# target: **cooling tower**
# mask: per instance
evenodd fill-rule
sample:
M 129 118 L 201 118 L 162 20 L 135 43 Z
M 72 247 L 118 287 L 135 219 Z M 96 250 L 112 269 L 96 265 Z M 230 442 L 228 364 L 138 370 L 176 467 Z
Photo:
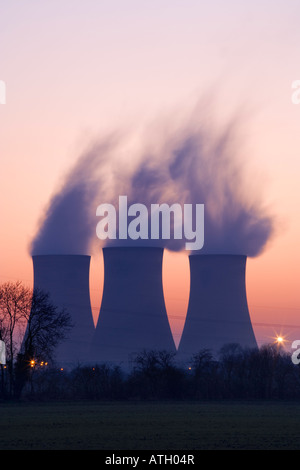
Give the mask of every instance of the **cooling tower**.
M 243 347 L 257 347 L 248 309 L 245 281 L 246 256 L 238 255 L 189 255 L 190 271 L 190 294 L 187 315 L 178 351 L 178 360 L 188 360 L 196 353 L 203 349 L 210 349 L 215 357 L 222 346 L 229 343 L 238 343 Z
M 34 288 L 39 288 L 49 293 L 51 302 L 60 309 L 64 307 L 70 315 L 73 326 L 68 333 L 68 338 L 58 345 L 55 356 L 58 363 L 64 367 L 72 367 L 89 362 L 89 353 L 91 341 L 94 331 L 94 326 L 90 301 L 89 280 L 90 256 L 80 255 L 37 255 L 32 257 L 33 261 L 34 275 Z
M 104 265 L 104 283 L 102 301 L 97 325 L 94 338 L 92 351 L 95 361 L 121 365 L 126 370 L 129 366 L 134 355 L 145 349 L 176 351 L 166 311 L 163 292 L 162 277 L 162 271 L 163 249 L 151 247 L 108 247 L 103 249 Z

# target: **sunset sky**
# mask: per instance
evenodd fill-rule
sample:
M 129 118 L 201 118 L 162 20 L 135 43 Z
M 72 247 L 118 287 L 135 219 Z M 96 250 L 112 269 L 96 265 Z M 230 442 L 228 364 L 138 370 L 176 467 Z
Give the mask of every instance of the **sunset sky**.
M 249 308 L 258 344 L 271 342 L 278 333 L 286 337 L 288 349 L 292 340 L 300 338 L 300 216 L 300 105 L 292 103 L 292 82 L 300 79 L 299 47 L 300 43 L 300 4 L 297 0 L 253 1 L 144 0 L 0 0 L 0 80 L 6 81 L 6 105 L 0 104 L 0 183 L 1 193 L 0 216 L 0 282 L 19 280 L 32 286 L 33 276 L 30 245 L 50 198 L 57 190 L 64 176 L 78 158 L 94 141 L 112 131 L 128 133 L 140 148 L 144 135 L 155 143 L 157 127 L 176 125 L 176 120 L 190 113 L 200 102 L 213 103 L 211 111 L 220 126 L 237 113 L 241 116 L 240 129 L 241 152 L 239 156 L 248 184 L 244 191 L 256 195 L 274 217 L 275 233 L 260 255 L 247 261 L 246 283 Z M 186 252 L 174 253 L 166 251 L 164 262 L 164 284 L 167 308 L 175 340 L 179 339 L 187 307 L 189 282 L 188 257 Z M 103 278 L 101 247 L 96 237 L 92 247 L 91 294 L 95 321 L 99 311 Z M 125 155 L 129 167 L 134 163 L 130 148 Z

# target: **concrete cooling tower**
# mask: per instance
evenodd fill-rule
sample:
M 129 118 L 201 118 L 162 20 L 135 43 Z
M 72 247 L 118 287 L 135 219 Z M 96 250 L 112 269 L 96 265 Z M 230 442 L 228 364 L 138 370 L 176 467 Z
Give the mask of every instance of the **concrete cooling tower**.
M 37 255 L 32 257 L 33 261 L 34 275 L 34 288 L 39 288 L 49 293 L 51 302 L 60 309 L 64 307 L 70 315 L 73 326 L 68 333 L 68 338 L 59 344 L 56 351 L 56 362 L 64 367 L 73 367 L 79 364 L 84 364 L 89 362 L 89 355 L 91 340 L 95 329 L 94 326 L 90 301 L 89 280 L 90 256 L 80 255 Z
M 189 255 L 190 269 L 190 294 L 187 315 L 178 351 L 178 360 L 183 361 L 188 360 L 196 353 L 203 349 L 210 349 L 215 357 L 222 346 L 229 343 L 238 343 L 243 347 L 257 347 L 249 313 L 247 302 L 245 282 L 246 256 L 238 255 Z
M 145 349 L 176 351 L 166 311 L 163 292 L 162 277 L 162 271 L 163 249 L 151 247 L 107 247 L 103 249 L 104 263 L 104 284 L 102 301 L 92 349 L 92 356 L 96 362 L 106 362 L 112 364 L 118 364 L 125 369 L 130 366 L 133 355 Z

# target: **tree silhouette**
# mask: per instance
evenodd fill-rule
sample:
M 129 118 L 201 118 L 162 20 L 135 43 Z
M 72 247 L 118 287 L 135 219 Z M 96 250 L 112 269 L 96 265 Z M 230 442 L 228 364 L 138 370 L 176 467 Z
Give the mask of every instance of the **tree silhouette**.
M 13 394 L 15 385 L 20 392 L 21 386 L 28 376 L 28 371 L 30 367 L 30 361 L 45 361 L 49 362 L 52 360 L 54 351 L 59 342 L 65 338 L 68 331 L 72 326 L 70 315 L 64 309 L 60 309 L 52 303 L 49 294 L 39 289 L 31 289 L 25 286 L 19 281 L 13 283 L 8 281 L 0 286 L 0 332 L 2 340 L 5 342 L 6 346 L 8 361 L 9 381 L 9 396 Z

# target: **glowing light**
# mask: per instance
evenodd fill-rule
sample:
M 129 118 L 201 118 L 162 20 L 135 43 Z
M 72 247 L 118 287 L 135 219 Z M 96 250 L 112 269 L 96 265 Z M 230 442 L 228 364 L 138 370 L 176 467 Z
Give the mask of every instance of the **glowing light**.
M 288 341 L 288 336 L 287 334 L 283 334 L 282 331 L 276 331 L 278 332 L 274 332 L 274 336 L 270 337 L 272 338 L 272 343 L 278 346 L 282 346 L 282 347 L 286 346 L 286 345 Z
M 275 343 L 276 342 L 278 346 L 284 346 L 284 345 L 286 341 L 286 337 L 281 334 L 278 334 L 275 339 Z

